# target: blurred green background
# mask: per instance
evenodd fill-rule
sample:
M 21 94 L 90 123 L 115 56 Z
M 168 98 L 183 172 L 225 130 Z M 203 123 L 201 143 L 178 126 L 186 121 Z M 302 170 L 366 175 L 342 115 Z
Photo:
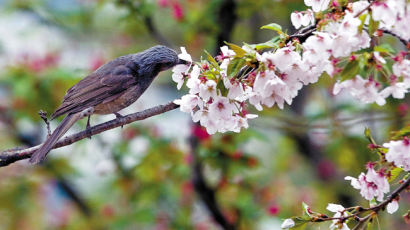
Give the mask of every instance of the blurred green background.
M 215 201 L 225 219 L 237 229 L 279 229 L 283 218 L 302 214 L 301 201 L 307 203 L 316 211 L 324 211 L 328 203 L 338 203 L 346 207 L 356 204 L 367 205 L 364 198 L 343 179 L 346 175 L 357 176 L 363 169 L 366 162 L 379 159 L 377 155 L 366 148 L 368 143 L 363 134 L 364 128 L 369 127 L 378 142 L 382 143 L 388 139 L 390 131 L 400 129 L 409 119 L 409 96 L 403 100 L 388 99 L 387 106 L 363 105 L 344 94 L 334 98 L 331 93 L 334 79 L 323 77 L 318 83 L 302 90 L 294 103 L 282 110 L 276 108 L 266 109 L 239 134 L 231 133 L 208 136 L 204 130 L 192 124 L 189 116 L 176 110 L 100 134 L 52 152 L 47 163 L 41 166 L 34 166 L 22 161 L 0 169 L 0 229 L 153 229 L 157 230 L 176 229 L 222 229 L 214 220 L 204 200 L 215 194 Z M 289 18 L 292 11 L 306 9 L 302 0 L 73 0 L 0 0 L 0 149 L 37 145 L 47 136 L 46 129 L 37 112 L 41 109 L 51 114 L 58 105 L 68 88 L 107 61 L 121 55 L 138 52 L 157 44 L 165 44 L 177 50 L 184 45 L 197 61 L 205 50 L 217 55 L 224 41 L 240 44 L 264 42 L 272 37 L 272 32 L 259 30 L 260 26 L 275 22 L 292 32 Z M 178 91 L 171 79 L 171 70 L 159 75 L 151 87 L 136 103 L 125 110 L 122 114 L 134 112 L 179 98 L 184 93 Z M 401 215 L 408 209 L 410 197 L 403 197 L 399 211 L 392 215 L 383 213 L 373 229 L 406 229 Z M 114 115 L 92 117 L 92 125 L 113 119 Z M 85 129 L 85 121 L 81 121 L 69 133 Z M 328 229 L 329 222 L 306 229 Z M 59 121 L 52 121 L 53 129 Z

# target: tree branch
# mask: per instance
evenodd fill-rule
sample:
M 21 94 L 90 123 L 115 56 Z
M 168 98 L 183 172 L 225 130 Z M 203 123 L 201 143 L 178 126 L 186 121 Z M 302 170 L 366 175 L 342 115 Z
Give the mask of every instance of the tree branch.
M 406 48 L 407 46 L 410 42 L 410 41 L 406 40 L 395 33 L 391 31 L 387 30 L 381 30 L 383 33 L 391 35 L 395 37 L 401 41 Z
M 320 222 L 334 220 L 339 220 L 342 222 L 346 221 L 347 219 L 354 218 L 358 218 L 358 215 L 362 214 L 370 211 L 375 213 L 373 214 L 377 214 L 380 210 L 384 210 L 388 204 L 398 197 L 401 192 L 407 189 L 410 185 L 410 177 L 409 177 L 398 187 L 389 195 L 388 195 L 386 199 L 380 203 L 372 207 L 367 208 L 363 208 L 359 206 L 354 208 L 358 210 L 356 213 L 347 216 L 333 217 L 318 217 L 311 220 L 311 222 Z M 359 224 L 362 222 L 369 220 L 369 216 L 372 217 L 372 213 L 371 213 L 363 218 L 359 218 Z
M 134 113 L 118 118 L 109 121 L 92 127 L 91 126 L 89 130 L 85 130 L 80 132 L 61 139 L 61 140 L 57 142 L 53 148 L 58 148 L 69 145 L 83 139 L 117 127 L 123 126 L 139 120 L 143 120 L 150 117 L 170 111 L 175 109 L 180 106 L 171 102 L 170 102 L 166 104 L 153 107 L 140 112 Z M 0 153 L 0 167 L 6 166 L 17 161 L 29 158 L 37 149 L 39 149 L 40 145 L 29 148 L 15 148 L 4 151 Z

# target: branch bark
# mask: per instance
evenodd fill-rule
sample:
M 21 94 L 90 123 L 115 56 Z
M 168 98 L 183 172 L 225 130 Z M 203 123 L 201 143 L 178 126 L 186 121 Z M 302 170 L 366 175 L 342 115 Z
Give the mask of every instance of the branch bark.
M 53 149 L 58 148 L 69 145 L 76 142 L 88 137 L 98 134 L 105 131 L 129 124 L 136 121 L 141 120 L 173 110 L 180 106 L 171 102 L 170 102 L 163 105 L 159 105 L 145 110 L 140 112 L 134 113 L 118 118 L 109 121 L 92 127 L 91 126 L 89 130 L 85 130 L 61 139 L 60 141 L 56 143 Z M 4 151 L 0 153 L 0 167 L 6 166 L 17 161 L 29 158 L 41 145 L 38 145 L 33 147 L 27 148 L 15 148 Z
M 333 217 L 327 217 L 323 218 L 323 217 L 316 218 L 311 220 L 311 222 L 319 222 L 335 220 L 339 220 L 343 222 L 351 218 L 355 218 L 359 215 L 370 211 L 375 213 L 376 215 L 380 210 L 384 210 L 389 203 L 393 201 L 396 197 L 398 197 L 400 193 L 406 190 L 410 185 L 410 177 L 409 177 L 398 187 L 389 195 L 388 195 L 386 199 L 380 203 L 372 207 L 367 208 L 357 207 L 360 211 L 357 212 L 353 214 L 347 216 Z M 367 221 L 369 216 L 370 216 L 371 218 L 372 214 L 371 212 L 370 214 L 359 220 L 359 223 L 365 221 Z

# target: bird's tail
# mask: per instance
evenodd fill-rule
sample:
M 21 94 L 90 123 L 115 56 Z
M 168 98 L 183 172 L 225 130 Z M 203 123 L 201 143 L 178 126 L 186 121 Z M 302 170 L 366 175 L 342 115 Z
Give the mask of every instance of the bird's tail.
M 81 118 L 78 113 L 76 114 L 68 114 L 54 131 L 52 134 L 42 145 L 31 157 L 29 161 L 31 163 L 36 164 L 42 162 L 45 158 L 48 153 L 53 147 L 58 140 L 73 126 L 75 122 Z

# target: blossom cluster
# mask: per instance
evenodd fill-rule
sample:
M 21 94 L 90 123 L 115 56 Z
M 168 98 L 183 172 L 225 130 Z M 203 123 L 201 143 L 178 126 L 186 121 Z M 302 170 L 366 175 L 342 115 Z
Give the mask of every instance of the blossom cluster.
M 406 171 L 410 171 L 410 141 L 406 136 L 403 140 L 393 141 L 391 141 L 388 143 L 383 144 L 384 147 L 388 148 L 388 152 L 386 154 L 386 161 L 394 163 L 395 166 L 403 168 Z
M 360 189 L 360 194 L 366 199 L 370 201 L 375 198 L 379 201 L 383 201 L 384 194 L 390 191 L 390 187 L 385 174 L 381 171 L 377 172 L 374 169 L 372 164 L 368 164 L 368 169 L 367 174 L 361 173 L 357 179 L 349 176 L 345 177 L 346 180 L 350 180 L 352 186 L 356 189 Z
M 189 89 L 189 94 L 185 95 L 180 99 L 174 102 L 180 105 L 181 111 L 191 113 L 194 122 L 200 122 L 201 125 L 204 126 L 209 134 L 213 134 L 217 132 L 223 132 L 230 131 L 239 132 L 241 128 L 247 128 L 248 124 L 247 120 L 258 116 L 251 114 L 246 114 L 243 101 L 245 100 L 244 85 L 239 82 L 231 81 L 226 77 L 226 67 L 222 66 L 228 61 L 223 61 L 220 68 L 225 70 L 216 78 L 209 79 L 200 74 L 208 70 L 215 71 L 207 64 L 201 65 L 197 64 L 185 65 L 178 65 L 174 67 L 172 77 L 174 81 L 178 83 L 178 90 L 187 78 L 186 84 Z M 229 60 L 235 53 L 226 47 L 222 47 L 222 59 Z M 181 48 L 182 52 L 178 57 L 192 63 L 192 57 L 186 52 L 185 48 Z M 224 88 L 230 91 L 227 94 L 223 95 L 220 88 L 216 87 L 218 83 L 222 83 Z
M 385 104 L 387 97 L 404 98 L 410 87 L 410 62 L 406 57 L 407 53 L 400 53 L 394 56 L 388 51 L 381 49 L 372 51 L 366 54 L 353 52 L 369 48 L 372 34 L 362 28 L 369 25 L 369 14 L 375 14 L 367 10 L 370 6 L 380 11 L 380 4 L 375 2 L 370 3 L 366 1 L 358 1 L 349 5 L 340 17 L 326 17 L 320 21 L 321 26 L 316 29 L 303 43 L 296 41 L 288 41 L 282 45 L 272 46 L 272 50 L 260 53 L 256 45 L 232 46 L 221 47 L 221 54 L 214 59 L 212 57 L 197 63 L 193 63 L 192 58 L 183 47 L 179 57 L 191 64 L 176 66 L 173 70 L 173 79 L 178 85 L 179 90 L 185 82 L 190 92 L 175 102 L 181 105 L 181 111 L 190 113 L 195 122 L 200 122 L 207 130 L 210 135 L 219 132 L 233 131 L 239 132 L 241 128 L 248 128 L 248 120 L 257 117 L 252 114 L 247 114 L 247 103 L 251 104 L 258 110 L 276 105 L 283 110 L 285 102 L 290 105 L 300 89 L 305 85 L 317 82 L 320 76 L 326 73 L 331 76 L 337 76 L 344 74 L 342 64 L 348 62 L 346 69 L 357 69 L 356 73 L 341 77 L 335 84 L 333 93 L 337 94 L 344 89 L 354 97 L 365 103 Z M 329 9 L 329 0 L 306 0 L 305 4 L 313 8 L 303 12 L 296 12 L 291 15 L 291 21 L 296 28 L 310 25 L 315 23 L 315 12 L 323 11 Z M 387 75 L 387 61 L 394 62 L 392 66 L 393 72 L 387 76 L 388 82 L 382 84 L 378 78 L 367 73 L 372 71 Z M 386 18 L 380 18 L 377 13 L 371 17 L 380 20 L 380 26 L 390 26 L 389 29 L 395 28 Z M 408 14 L 406 10 L 392 12 L 398 17 L 403 17 Z M 384 6 L 390 7 L 392 1 L 385 1 Z M 405 0 L 397 0 L 401 3 Z M 365 15 L 364 19 L 359 15 Z

